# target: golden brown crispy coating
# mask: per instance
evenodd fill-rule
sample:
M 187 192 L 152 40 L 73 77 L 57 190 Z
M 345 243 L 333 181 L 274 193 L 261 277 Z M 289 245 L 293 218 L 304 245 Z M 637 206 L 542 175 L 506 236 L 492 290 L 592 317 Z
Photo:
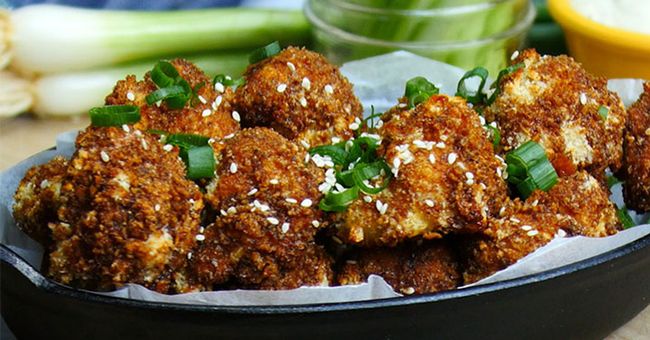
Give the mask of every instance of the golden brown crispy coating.
M 591 237 L 603 237 L 615 234 L 621 227 L 614 204 L 609 199 L 609 191 L 603 187 L 601 183 L 584 170 L 573 175 L 559 179 L 558 183 L 548 192 L 536 191 L 528 198 L 526 202 L 535 202 L 546 207 L 549 211 L 568 216 L 575 220 L 575 224 L 569 229 L 564 230 L 571 235 L 579 235 Z
M 315 232 L 327 225 L 324 214 L 317 206 L 322 196 L 317 187 L 324 178 L 323 171 L 309 163 L 304 163 L 305 151 L 272 130 L 264 128 L 243 129 L 233 138 L 225 141 L 217 174 L 217 179 L 207 187 L 206 201 L 220 214 L 215 223 L 206 228 L 205 240 L 192 257 L 196 275 L 199 281 L 207 286 L 231 283 L 239 287 L 265 289 L 287 289 L 307 285 L 326 285 L 332 281 L 331 258 L 314 241 Z
M 624 192 L 625 202 L 628 207 L 641 212 L 645 212 L 650 211 L 650 81 L 644 84 L 644 92 L 637 101 L 629 108 L 628 113 L 627 129 L 624 141 L 624 163 L 621 169 L 621 177 L 625 180 L 624 187 Z
M 486 109 L 487 121 L 496 120 L 502 135 L 501 144 L 506 152 L 519 146 L 529 140 L 534 140 L 542 145 L 560 176 L 570 175 L 577 170 L 585 169 L 601 180 L 604 175 L 604 170 L 610 165 L 614 170 L 620 168 L 622 155 L 622 136 L 626 119 L 626 113 L 620 98 L 614 93 L 607 90 L 607 79 L 590 75 L 580 65 L 568 56 L 540 56 L 533 50 L 525 50 L 513 63 L 524 63 L 525 67 L 503 77 L 499 85 L 500 93 L 493 104 Z M 601 117 L 597 110 L 602 106 L 609 110 L 606 118 Z
M 445 243 L 441 241 L 433 241 L 417 246 L 410 245 L 393 248 L 383 248 L 361 249 L 347 261 L 337 275 L 337 282 L 342 285 L 357 284 L 366 282 L 368 276 L 372 274 L 381 276 L 392 286 L 394 290 L 408 295 L 430 293 L 454 289 L 462 283 L 461 271 L 456 257 L 451 248 Z
M 190 103 L 186 104 L 183 109 L 175 110 L 169 109 L 164 102 L 159 106 L 155 104 L 148 105 L 145 99 L 147 95 L 157 90 L 148 72 L 142 81 L 137 81 L 135 76 L 131 75 L 117 83 L 112 93 L 107 96 L 105 101 L 107 105 L 135 105 L 140 108 L 141 120 L 134 127 L 144 130 L 161 130 L 173 133 L 190 133 L 215 138 L 222 138 L 232 134 L 239 130 L 239 123 L 234 118 L 239 114 L 234 114 L 231 103 L 234 96 L 233 90 L 229 87 L 219 88 L 222 92 L 215 89 L 212 85 L 212 81 L 198 68 L 194 64 L 182 59 L 176 59 L 171 61 L 178 71 L 180 76 L 184 79 L 194 88 L 202 84 L 204 85 L 197 91 L 198 97 Z
M 21 181 L 14 196 L 15 202 L 13 209 L 13 216 L 19 228 L 32 238 L 47 248 L 51 241 L 50 233 L 47 224 L 55 219 L 56 215 L 56 210 L 59 204 L 59 198 L 62 178 L 65 173 L 67 165 L 67 160 L 61 156 L 57 156 L 45 164 L 36 166 L 28 170 L 24 177 Z
M 477 226 L 486 221 L 491 214 L 496 214 L 507 199 L 507 190 L 505 182 L 501 177 L 505 164 L 495 156 L 492 145 L 480 123 L 478 115 L 461 98 L 437 95 L 413 109 L 394 114 L 392 119 L 385 124 L 381 131 L 383 138 L 379 154 L 384 157 L 395 175 L 387 189 L 375 195 L 365 197 L 356 201 L 340 216 L 339 235 L 344 241 L 365 246 L 392 245 L 413 237 L 438 238 L 448 233 L 461 230 L 470 231 L 468 226 Z
M 90 127 L 81 132 L 76 141 L 77 150 L 70 161 L 61 188 L 58 221 L 50 222 L 54 244 L 49 259 L 49 276 L 62 283 L 84 288 L 109 291 L 126 283 L 137 283 L 154 290 L 166 293 L 191 290 L 186 284 L 182 271 L 186 262 L 187 254 L 196 242 L 195 237 L 199 231 L 200 215 L 203 205 L 201 193 L 196 185 L 185 178 L 185 168 L 176 151 L 165 152 L 156 137 L 132 128 L 127 133 L 121 128 L 100 128 Z
M 513 264 L 520 259 L 551 241 L 560 230 L 570 230 L 575 228 L 573 218 L 551 212 L 541 205 L 534 205 L 527 202 L 523 203 L 517 199 L 506 206 L 502 213 L 500 218 L 490 218 L 486 229 L 479 235 L 473 235 L 466 238 L 463 243 L 462 257 L 465 262 L 464 266 L 465 270 L 463 275 L 465 284 L 473 283 Z
M 331 64 L 320 54 L 303 49 L 289 47 L 275 56 L 249 66 L 245 74 L 246 84 L 237 89 L 235 106 L 242 116 L 242 126 L 246 127 L 263 126 L 271 128 L 290 140 L 303 140 L 313 146 L 330 143 L 331 138 L 336 136 L 347 139 L 353 136 L 353 132 L 348 126 L 362 116 L 362 107 L 352 90 L 352 86 L 336 67 Z

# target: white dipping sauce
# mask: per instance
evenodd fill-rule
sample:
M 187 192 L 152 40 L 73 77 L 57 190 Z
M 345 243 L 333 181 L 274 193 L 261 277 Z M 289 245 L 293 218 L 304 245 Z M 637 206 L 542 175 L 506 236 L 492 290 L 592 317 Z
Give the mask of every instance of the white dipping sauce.
M 572 4 L 574 9 L 588 18 L 601 24 L 630 31 L 641 33 L 650 34 L 650 0 L 572 0 Z

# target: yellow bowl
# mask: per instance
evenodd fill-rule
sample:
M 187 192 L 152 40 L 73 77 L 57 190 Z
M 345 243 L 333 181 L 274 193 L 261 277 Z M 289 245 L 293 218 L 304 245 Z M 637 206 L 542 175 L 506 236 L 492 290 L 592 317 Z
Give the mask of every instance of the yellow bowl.
M 570 0 L 548 0 L 549 10 L 552 16 L 564 30 L 569 50 L 571 54 L 575 59 L 583 64 L 586 69 L 593 73 L 610 78 L 639 78 L 650 79 L 650 35 L 615 28 L 598 23 L 584 16 L 573 8 Z

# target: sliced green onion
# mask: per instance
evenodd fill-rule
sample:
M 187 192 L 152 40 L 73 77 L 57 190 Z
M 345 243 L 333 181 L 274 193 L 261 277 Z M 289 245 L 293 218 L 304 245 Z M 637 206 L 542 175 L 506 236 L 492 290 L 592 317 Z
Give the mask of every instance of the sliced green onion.
M 598 113 L 603 120 L 607 120 L 609 112 L 609 109 L 605 106 L 603 106 L 601 105 L 598 110 Z
M 186 89 L 179 85 L 174 85 L 166 87 L 161 88 L 147 95 L 145 99 L 146 99 L 147 104 L 151 105 L 159 101 L 165 100 L 171 98 L 181 96 L 186 96 L 187 94 Z
M 183 147 L 199 146 L 203 146 L 208 145 L 209 138 L 204 136 L 193 134 L 169 134 L 165 139 L 165 143 Z
M 333 212 L 341 212 L 345 210 L 354 200 L 358 198 L 359 192 L 359 187 L 353 187 L 338 193 L 332 192 L 328 193 L 319 203 L 319 208 L 324 211 Z
M 495 101 L 497 96 L 500 92 L 499 84 L 504 76 L 508 75 L 520 69 L 525 67 L 525 63 L 520 63 L 511 65 L 500 71 L 495 82 L 490 86 L 494 91 L 487 101 L 486 105 L 491 105 Z
M 427 100 L 433 95 L 439 93 L 439 89 L 433 84 L 423 77 L 415 77 L 407 81 L 405 88 L 405 92 L 404 96 L 408 99 L 409 108 L 413 108 L 419 104 Z
M 169 62 L 165 61 L 160 61 L 156 63 L 150 74 L 152 80 L 158 87 L 162 88 L 170 86 L 174 84 L 179 76 L 177 69 Z
M 558 180 L 558 176 L 554 168 L 548 159 L 544 158 L 546 159 L 538 161 L 532 168 L 529 169 L 529 176 L 540 190 L 545 191 L 549 190 L 556 184 Z
M 180 157 L 185 161 L 187 168 L 187 177 L 190 179 L 195 180 L 203 178 L 210 178 L 214 176 L 215 166 L 216 162 L 215 161 L 213 149 L 209 146 L 192 147 L 188 149 L 181 149 Z
M 387 187 L 391 178 L 391 172 L 389 167 L 382 159 L 373 163 L 368 164 L 364 163 L 357 165 L 352 171 L 352 177 L 355 184 L 362 192 L 370 194 L 377 194 Z M 363 182 L 382 175 L 382 170 L 385 177 L 381 186 L 377 187 L 370 187 Z
M 279 54 L 282 49 L 278 41 L 274 41 L 274 42 L 253 51 L 249 57 L 249 63 L 254 64 L 259 62 L 265 59 L 273 56 Z
M 501 139 L 501 134 L 499 129 L 489 124 L 484 125 L 488 130 L 490 133 L 491 138 L 493 146 L 495 149 L 499 146 Z
M 628 210 L 624 205 L 624 207 L 617 209 L 616 213 L 619 220 L 625 229 L 627 229 L 635 226 L 636 225 L 630 215 Z
M 216 85 L 217 83 L 221 83 L 222 85 L 235 88 L 240 86 L 244 84 L 245 83 L 245 79 L 246 78 L 242 77 L 235 79 L 232 78 L 232 77 L 224 75 L 225 74 L 219 74 L 213 78 L 213 85 Z
M 141 117 L 139 108 L 137 106 L 125 105 L 117 105 L 113 106 L 108 106 L 92 108 L 89 112 L 92 126 L 120 126 L 126 124 L 133 124 L 139 122 Z
M 613 175 L 608 175 L 606 178 L 607 185 L 610 189 L 617 184 L 622 183 L 622 181 Z
M 508 177 L 508 181 L 516 186 L 521 197 L 525 199 L 536 189 L 547 191 L 551 189 L 558 181 L 558 177 L 557 173 L 548 159 L 544 150 L 539 144 L 533 141 L 528 141 L 513 151 L 507 154 L 506 158 Z
M 546 158 L 545 150 L 537 143 L 533 141 L 528 141 L 513 151 L 506 155 L 506 162 L 508 165 L 508 172 L 509 176 L 513 176 L 521 178 L 528 174 L 530 168 L 536 164 L 539 161 Z
M 524 180 L 516 184 L 517 191 L 519 192 L 520 196 L 524 198 L 524 199 L 530 196 L 537 188 L 537 186 L 534 181 L 531 177 L 529 177 Z
M 333 145 L 324 145 L 315 147 L 309 150 L 310 155 L 314 156 L 313 155 L 317 154 L 323 156 L 329 156 L 336 165 L 342 165 L 347 162 L 348 154 L 345 148 L 345 142 L 341 142 Z
M 464 98 L 468 103 L 475 104 L 479 104 L 483 103 L 486 99 L 486 94 L 483 92 L 489 73 L 485 68 L 481 67 L 477 67 L 465 73 L 458 83 L 457 90 L 455 95 Z M 480 82 L 478 87 L 475 91 L 471 91 L 467 89 L 466 81 L 476 77 L 480 78 Z

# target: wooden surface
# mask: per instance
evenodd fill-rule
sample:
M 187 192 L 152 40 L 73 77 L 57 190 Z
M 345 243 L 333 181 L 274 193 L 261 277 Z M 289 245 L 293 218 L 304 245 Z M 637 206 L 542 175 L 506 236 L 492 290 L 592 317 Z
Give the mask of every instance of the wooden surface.
M 64 120 L 37 120 L 27 115 L 10 119 L 0 120 L 0 171 L 5 169 L 33 154 L 53 146 L 55 142 L 56 135 L 62 132 L 85 127 L 88 123 L 86 117 Z M 635 318 L 612 334 L 608 339 L 623 340 L 650 339 L 650 305 Z

